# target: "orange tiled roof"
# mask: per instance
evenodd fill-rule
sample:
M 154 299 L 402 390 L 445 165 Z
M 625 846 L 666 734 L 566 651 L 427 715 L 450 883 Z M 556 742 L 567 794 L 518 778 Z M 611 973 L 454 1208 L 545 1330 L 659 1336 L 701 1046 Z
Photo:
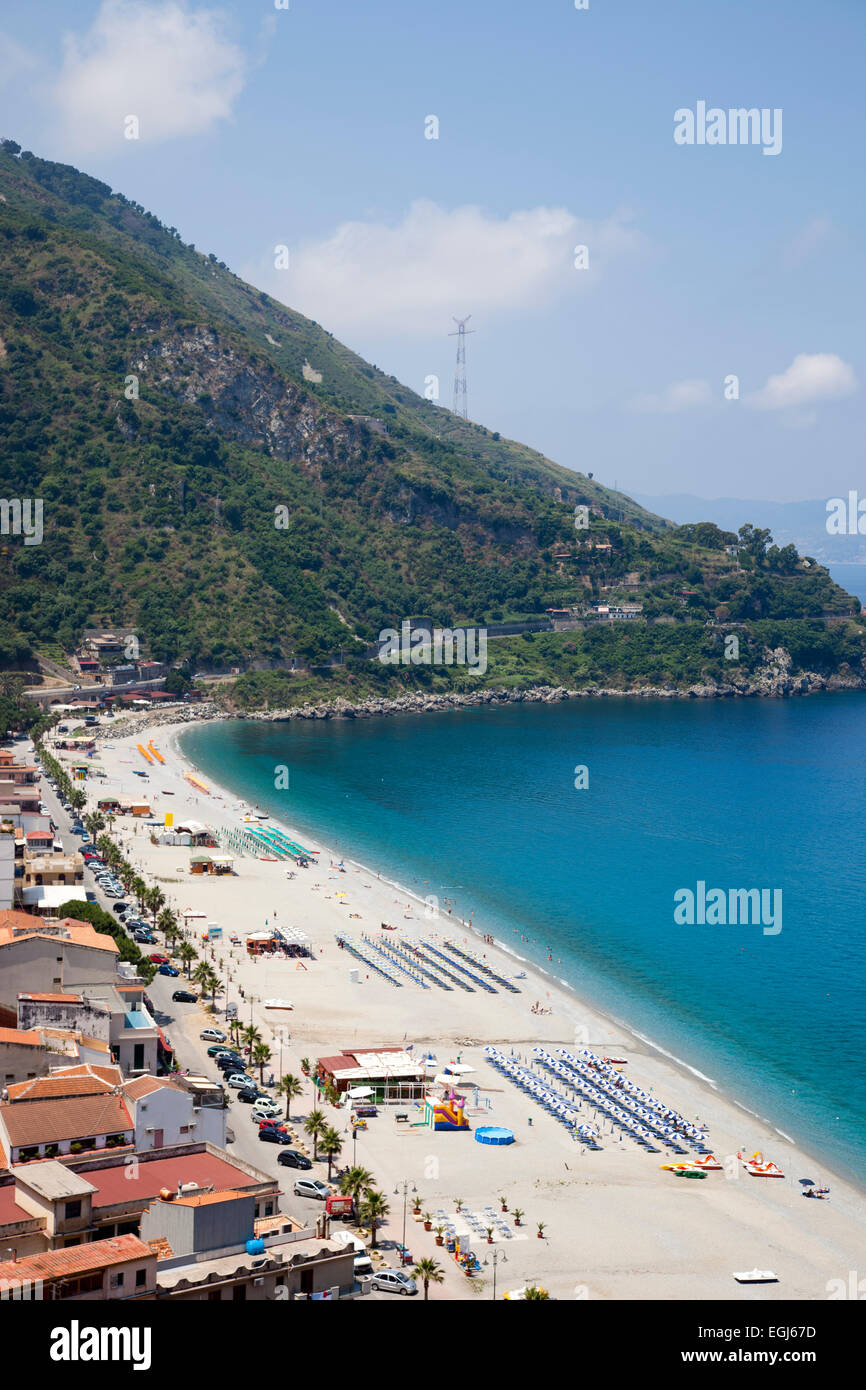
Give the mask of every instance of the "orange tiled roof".
M 180 1092 L 184 1089 L 173 1081 L 163 1078 L 157 1078 L 149 1075 L 145 1075 L 123 1084 L 123 1090 L 124 1094 L 136 1100 L 163 1088 L 172 1089 Z
M 185 1205 L 194 1207 L 222 1203 L 234 1200 L 246 1199 L 250 1194 L 244 1192 L 226 1191 L 217 1191 L 173 1198 L 170 1205 Z
M 37 1030 L 19 1030 L 14 1028 L 0 1027 L 0 1042 L 14 1043 L 26 1046 L 42 1046 L 42 1036 Z
M 74 1002 L 78 1003 L 82 1002 L 82 997 L 76 994 L 58 993 L 39 993 L 19 992 L 18 998 L 38 1002 Z
M 135 1129 L 134 1124 L 120 1096 L 109 1093 L 101 1095 L 74 1096 L 55 1099 L 35 1100 L 25 1104 L 0 1104 L 0 1119 L 5 1127 L 9 1143 L 14 1148 L 43 1143 L 78 1139 Z
M 67 1077 L 52 1075 L 48 1075 L 12 1085 L 7 1088 L 10 1103 L 78 1096 L 105 1094 L 113 1089 L 112 1085 L 96 1077 L 84 1076 Z
M 157 1256 L 157 1260 L 172 1258 L 174 1253 L 166 1237 L 162 1236 L 148 1239 L 146 1243 Z
M 153 1250 L 132 1233 L 53 1251 L 46 1251 L 17 1260 L 0 1263 L 0 1281 L 51 1280 L 97 1271 L 103 1268 L 153 1256 Z

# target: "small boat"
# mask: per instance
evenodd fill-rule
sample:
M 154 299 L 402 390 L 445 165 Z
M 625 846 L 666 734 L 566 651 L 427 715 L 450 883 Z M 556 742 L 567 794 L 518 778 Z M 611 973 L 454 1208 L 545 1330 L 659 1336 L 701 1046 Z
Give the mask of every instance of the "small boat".
M 673 1170 L 676 1176 L 692 1179 L 706 1179 L 707 1173 L 702 1170 L 694 1168 L 677 1168 Z
M 749 1284 L 779 1282 L 778 1277 L 774 1272 L 755 1269 L 744 1272 L 733 1272 L 733 1278 L 738 1282 L 744 1284 Z
M 784 1178 L 784 1173 L 774 1162 L 757 1162 L 753 1160 L 745 1163 L 745 1167 L 747 1172 L 754 1176 L 758 1176 L 776 1178 Z

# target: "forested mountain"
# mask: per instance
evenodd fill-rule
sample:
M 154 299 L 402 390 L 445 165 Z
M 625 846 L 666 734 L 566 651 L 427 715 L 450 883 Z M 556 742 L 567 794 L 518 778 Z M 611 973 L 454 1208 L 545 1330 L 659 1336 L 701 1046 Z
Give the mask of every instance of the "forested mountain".
M 724 532 L 674 527 L 617 492 L 427 401 L 359 357 L 322 328 L 243 282 L 215 257 L 183 243 L 174 229 L 85 173 L 40 159 L 7 140 L 0 149 L 0 420 L 3 498 L 42 499 L 44 535 L 40 545 L 11 534 L 0 537 L 0 666 L 20 669 L 44 652 L 70 652 L 86 627 L 134 627 L 150 655 L 203 667 L 257 661 L 319 663 L 338 650 L 357 663 L 381 629 L 421 612 L 445 626 L 533 618 L 550 608 L 627 594 L 645 605 L 646 617 L 799 620 L 855 608 L 821 568 L 764 544 L 728 554 Z M 574 529 L 577 506 L 588 507 L 589 530 Z

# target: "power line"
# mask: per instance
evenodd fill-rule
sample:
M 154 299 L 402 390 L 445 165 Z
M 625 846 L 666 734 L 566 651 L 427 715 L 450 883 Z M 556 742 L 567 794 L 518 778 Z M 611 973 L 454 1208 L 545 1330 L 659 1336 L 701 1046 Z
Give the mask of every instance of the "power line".
M 471 314 L 462 320 L 452 316 L 453 320 L 458 326 L 457 330 L 448 335 L 458 337 L 452 408 L 453 413 L 467 420 L 468 414 L 466 373 L 465 340 L 466 332 L 474 332 L 474 330 L 467 330 L 465 326 L 471 317 Z

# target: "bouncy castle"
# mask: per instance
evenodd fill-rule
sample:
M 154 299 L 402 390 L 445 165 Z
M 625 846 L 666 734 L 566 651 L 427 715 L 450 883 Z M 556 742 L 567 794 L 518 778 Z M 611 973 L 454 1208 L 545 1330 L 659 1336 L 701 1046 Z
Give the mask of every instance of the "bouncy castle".
M 427 1096 L 424 1105 L 424 1124 L 436 1130 L 462 1130 L 469 1131 L 469 1125 L 464 1113 L 465 1097 L 453 1095 L 440 1098 Z

